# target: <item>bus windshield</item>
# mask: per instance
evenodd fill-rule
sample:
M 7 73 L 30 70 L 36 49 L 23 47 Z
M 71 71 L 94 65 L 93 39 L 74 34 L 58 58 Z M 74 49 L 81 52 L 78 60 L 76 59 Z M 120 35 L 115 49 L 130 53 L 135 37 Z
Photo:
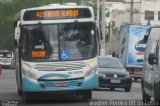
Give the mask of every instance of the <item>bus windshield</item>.
M 96 56 L 97 54 L 97 42 L 96 37 L 95 24 L 92 22 L 76 22 L 72 23 L 54 24 L 48 24 L 28 25 L 24 25 L 22 26 L 21 35 L 22 33 L 21 42 L 21 47 L 22 57 L 24 60 L 31 61 L 63 61 L 80 60 L 92 58 Z

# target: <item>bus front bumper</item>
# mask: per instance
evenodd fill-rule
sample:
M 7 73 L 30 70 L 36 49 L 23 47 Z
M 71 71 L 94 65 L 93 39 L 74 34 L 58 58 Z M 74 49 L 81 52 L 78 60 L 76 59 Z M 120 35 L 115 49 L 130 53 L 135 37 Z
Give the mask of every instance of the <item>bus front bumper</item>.
M 84 80 L 84 78 L 75 79 L 71 80 L 57 81 L 40 81 L 34 82 L 29 79 L 25 77 L 23 78 L 22 83 L 23 81 L 22 87 L 24 92 L 42 92 L 63 91 L 81 90 L 85 90 L 97 88 L 99 87 L 98 76 L 96 73 L 95 75 L 93 75 L 89 78 L 86 80 Z M 65 83 L 63 82 L 67 83 L 67 86 L 65 87 L 55 87 L 55 83 Z

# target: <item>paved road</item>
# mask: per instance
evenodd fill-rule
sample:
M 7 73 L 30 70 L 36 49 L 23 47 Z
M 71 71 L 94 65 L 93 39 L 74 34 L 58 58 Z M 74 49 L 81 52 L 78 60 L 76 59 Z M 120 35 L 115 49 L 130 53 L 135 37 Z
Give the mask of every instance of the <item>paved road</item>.
M 3 106 L 8 106 L 3 103 L 7 103 L 18 102 L 12 100 L 18 100 L 19 106 L 23 105 L 24 106 L 86 106 L 93 105 L 93 101 L 89 101 L 81 100 L 80 97 L 74 97 L 72 96 L 68 97 L 69 95 L 63 95 L 59 96 L 59 99 L 55 99 L 57 98 L 57 96 L 52 98 L 55 98 L 51 100 L 48 100 L 34 101 L 28 102 L 24 102 L 22 98 L 18 96 L 17 91 L 16 83 L 15 78 L 15 70 L 5 69 L 4 69 L 1 76 L 0 77 L 0 99 L 2 100 L 3 104 Z M 124 92 L 124 90 L 122 89 L 116 89 L 115 91 L 111 91 L 108 89 L 101 89 L 97 91 L 93 91 L 93 96 L 92 100 L 111 100 L 109 101 L 116 100 L 139 100 L 141 99 L 141 95 L 140 82 L 134 82 L 132 86 L 131 92 Z M 97 102 L 94 101 L 95 105 Z M 10 106 L 12 105 L 7 105 Z

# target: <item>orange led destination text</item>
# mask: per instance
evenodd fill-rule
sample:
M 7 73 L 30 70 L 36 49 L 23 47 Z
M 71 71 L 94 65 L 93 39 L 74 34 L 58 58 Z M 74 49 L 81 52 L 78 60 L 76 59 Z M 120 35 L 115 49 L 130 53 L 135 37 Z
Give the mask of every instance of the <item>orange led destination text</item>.
M 77 10 L 52 10 L 48 11 L 40 11 L 36 12 L 36 16 L 37 18 L 41 18 L 54 17 L 62 16 L 63 17 L 68 17 L 72 16 L 73 17 L 77 17 L 79 15 L 79 11 Z
M 44 51 L 32 51 L 32 57 L 36 58 L 41 57 L 45 57 L 46 56 L 46 52 Z

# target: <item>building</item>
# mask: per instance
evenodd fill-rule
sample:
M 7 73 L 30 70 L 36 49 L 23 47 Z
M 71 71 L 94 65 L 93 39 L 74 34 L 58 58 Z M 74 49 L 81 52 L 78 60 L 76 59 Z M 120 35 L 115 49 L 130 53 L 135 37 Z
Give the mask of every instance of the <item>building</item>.
M 106 9 L 107 7 L 106 13 L 106 34 L 106 53 L 108 54 L 112 54 L 114 52 L 116 53 L 118 49 L 118 45 L 117 40 L 118 42 L 118 36 L 120 25 L 124 23 L 130 23 L 130 0 L 125 0 L 125 2 L 106 2 Z M 160 6 L 160 0 L 134 0 L 133 7 L 133 24 L 137 24 L 148 25 L 148 24 L 153 25 L 159 24 L 160 25 Z M 146 20 L 146 15 L 149 15 L 150 21 L 148 20 Z M 148 12 L 153 14 L 145 14 L 147 10 Z M 110 8 L 109 7 L 111 4 L 112 6 L 112 8 Z M 158 18 L 158 13 L 159 15 L 159 21 Z M 109 11 L 110 13 L 107 13 Z M 109 8 L 109 10 L 107 9 Z
M 159 19 L 158 18 L 158 14 L 160 11 L 160 5 L 159 7 L 160 3 L 160 0 L 143 0 L 141 6 L 141 12 L 140 16 L 141 14 L 140 19 L 141 24 L 147 24 L 148 22 L 149 21 L 145 20 L 145 11 L 148 11 L 153 12 L 153 20 L 150 21 L 151 26 L 152 25 L 159 24 L 160 25 L 159 21 L 160 21 L 160 19 Z M 160 18 L 160 14 L 159 13 L 159 18 Z

